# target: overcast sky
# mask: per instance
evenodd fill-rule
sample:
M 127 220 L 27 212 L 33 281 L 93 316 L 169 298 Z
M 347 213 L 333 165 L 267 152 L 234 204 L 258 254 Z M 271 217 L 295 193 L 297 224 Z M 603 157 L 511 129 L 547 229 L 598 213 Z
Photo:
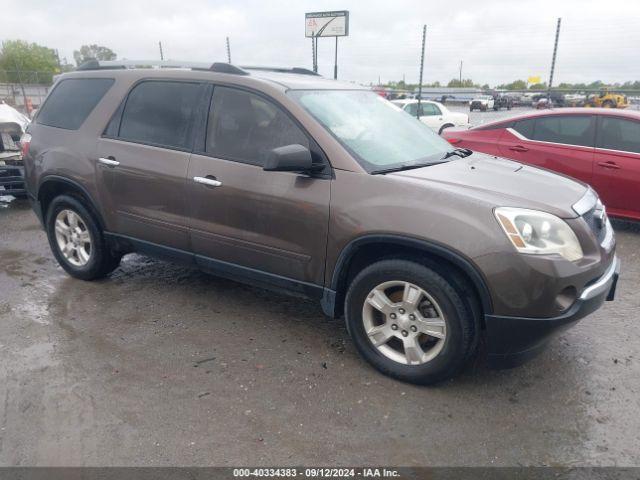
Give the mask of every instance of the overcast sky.
M 158 40 L 162 40 L 166 58 L 205 61 L 226 61 L 225 37 L 230 36 L 232 61 L 237 64 L 293 66 L 311 67 L 311 41 L 304 38 L 304 12 L 340 9 L 350 10 L 350 36 L 339 40 L 338 62 L 340 79 L 365 83 L 406 78 L 407 82 L 417 82 L 422 25 L 427 24 L 427 51 L 424 82 L 447 82 L 458 75 L 459 62 L 463 60 L 463 77 L 491 85 L 536 75 L 548 79 L 557 16 L 563 17 L 554 83 L 601 80 L 607 82 L 640 80 L 640 0 L 550 0 L 524 1 L 483 0 L 479 1 L 389 0 L 352 1 L 348 0 L 303 0 L 286 2 L 241 0 L 100 0 L 3 0 L 1 39 L 23 39 L 58 49 L 61 56 L 73 62 L 73 50 L 84 44 L 96 43 L 110 47 L 122 59 L 159 59 Z M 334 39 L 319 39 L 319 70 L 325 76 L 332 76 Z

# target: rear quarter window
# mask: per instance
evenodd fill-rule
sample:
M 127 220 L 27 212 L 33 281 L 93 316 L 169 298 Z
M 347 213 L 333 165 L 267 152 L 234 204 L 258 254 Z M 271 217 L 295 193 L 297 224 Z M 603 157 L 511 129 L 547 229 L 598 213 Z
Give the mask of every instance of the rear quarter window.
M 534 135 L 534 127 L 535 119 L 526 119 L 520 120 L 515 122 L 512 128 L 516 131 L 521 135 L 528 139 L 532 139 Z
M 496 130 L 508 128 L 513 126 L 513 121 L 508 121 L 510 122 L 504 122 L 496 124 L 485 125 L 481 125 L 477 127 L 474 127 L 474 130 L 482 131 L 489 130 Z
M 113 79 L 91 78 L 61 80 L 55 87 L 38 113 L 36 123 L 59 128 L 74 130 L 79 129 L 88 116 L 115 81 Z

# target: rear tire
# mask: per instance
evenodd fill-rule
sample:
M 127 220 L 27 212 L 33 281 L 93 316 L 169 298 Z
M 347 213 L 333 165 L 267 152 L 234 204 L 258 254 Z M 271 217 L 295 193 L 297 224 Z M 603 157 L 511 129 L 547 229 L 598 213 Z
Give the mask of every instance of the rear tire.
M 121 257 L 112 253 L 106 243 L 100 227 L 94 216 L 81 200 L 74 196 L 62 195 L 53 199 L 49 206 L 46 218 L 46 230 L 51 249 L 58 262 L 67 273 L 72 277 L 84 280 L 92 280 L 104 277 L 115 269 L 119 265 Z
M 391 259 L 377 262 L 363 269 L 351 283 L 347 292 L 345 309 L 347 327 L 358 351 L 369 363 L 384 374 L 406 382 L 425 385 L 437 383 L 455 376 L 475 352 L 479 333 L 479 320 L 471 307 L 466 303 L 453 282 L 430 268 L 409 260 Z

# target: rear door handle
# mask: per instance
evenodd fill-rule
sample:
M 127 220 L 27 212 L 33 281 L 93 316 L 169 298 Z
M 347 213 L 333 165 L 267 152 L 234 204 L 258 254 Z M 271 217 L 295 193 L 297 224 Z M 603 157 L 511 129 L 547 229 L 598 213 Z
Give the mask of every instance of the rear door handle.
M 117 161 L 112 157 L 105 158 L 101 157 L 97 161 L 101 164 L 112 168 L 117 166 L 121 163 Z
M 510 150 L 518 152 L 527 152 L 529 149 L 526 147 L 520 145 L 517 145 L 509 147 Z
M 598 165 L 602 167 L 610 169 L 614 169 L 616 170 L 622 168 L 614 162 L 608 161 L 610 162 L 606 162 L 602 161 L 604 162 L 598 162 Z
M 192 178 L 194 182 L 208 186 L 214 187 L 218 187 L 222 186 L 222 182 L 219 181 L 214 177 L 209 176 L 205 177 L 201 177 L 197 176 Z

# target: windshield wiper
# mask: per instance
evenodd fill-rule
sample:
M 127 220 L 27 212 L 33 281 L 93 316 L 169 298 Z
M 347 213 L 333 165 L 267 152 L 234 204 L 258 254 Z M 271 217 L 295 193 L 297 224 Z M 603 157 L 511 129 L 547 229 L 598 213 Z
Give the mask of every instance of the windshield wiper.
M 414 169 L 421 168 L 438 164 L 445 163 L 443 159 L 439 161 L 438 160 L 434 161 L 415 164 L 411 164 L 398 166 L 385 169 L 376 170 L 369 172 L 373 175 L 378 174 L 383 174 Z
M 462 157 L 460 158 L 464 158 L 474 153 L 470 150 L 461 148 L 457 148 L 453 150 L 448 152 L 443 156 L 442 160 L 445 160 L 455 155 Z

